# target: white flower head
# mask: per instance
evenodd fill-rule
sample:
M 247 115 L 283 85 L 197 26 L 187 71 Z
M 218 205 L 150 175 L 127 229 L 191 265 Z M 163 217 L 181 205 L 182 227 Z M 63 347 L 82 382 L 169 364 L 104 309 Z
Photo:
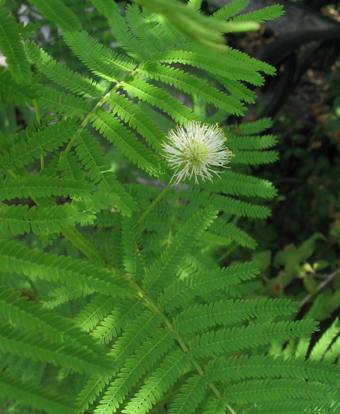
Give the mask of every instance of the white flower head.
M 198 122 L 190 122 L 184 127 L 179 127 L 170 131 L 166 139 L 163 144 L 163 149 L 164 155 L 168 163 L 174 171 L 173 180 L 178 183 L 186 179 L 194 177 L 196 184 L 199 178 L 203 180 L 211 180 L 214 174 L 219 175 L 218 168 L 225 168 L 228 164 L 232 155 L 231 151 L 225 146 L 226 138 L 223 131 L 216 125 L 205 124 Z

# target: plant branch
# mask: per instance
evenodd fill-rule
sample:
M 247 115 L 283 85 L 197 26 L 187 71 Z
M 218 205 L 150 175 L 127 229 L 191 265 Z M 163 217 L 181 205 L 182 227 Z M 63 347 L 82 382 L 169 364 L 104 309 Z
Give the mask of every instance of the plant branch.
M 165 196 L 168 193 L 172 186 L 171 184 L 170 184 L 163 188 L 163 189 L 159 194 L 150 204 L 147 208 L 141 215 L 137 221 L 136 223 L 137 225 L 141 224 L 148 215 L 155 207 Z
M 313 294 L 308 294 L 300 303 L 300 307 L 302 307 L 311 299 L 317 294 L 331 282 L 334 278 L 340 271 L 340 269 L 337 269 L 337 270 L 329 275 L 323 282 L 319 284 L 316 290 Z

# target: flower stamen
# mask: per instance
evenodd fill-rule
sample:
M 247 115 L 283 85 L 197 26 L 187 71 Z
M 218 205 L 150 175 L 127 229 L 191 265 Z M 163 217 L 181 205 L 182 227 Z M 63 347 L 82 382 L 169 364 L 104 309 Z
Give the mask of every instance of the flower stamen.
M 218 175 L 219 171 L 215 168 L 226 168 L 232 154 L 230 150 L 225 145 L 226 138 L 222 130 L 216 125 L 209 125 L 197 122 L 190 122 L 184 127 L 178 127 L 170 132 L 167 138 L 163 144 L 164 155 L 170 166 L 175 172 L 173 178 L 176 184 L 186 179 L 194 177 L 196 184 L 199 178 L 203 180 L 212 180 L 213 174 Z

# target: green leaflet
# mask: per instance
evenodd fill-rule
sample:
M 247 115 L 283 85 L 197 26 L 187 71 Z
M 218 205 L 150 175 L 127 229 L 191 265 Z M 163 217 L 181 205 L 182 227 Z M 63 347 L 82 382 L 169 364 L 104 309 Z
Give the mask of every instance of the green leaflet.
M 99 346 L 90 338 L 80 332 L 75 324 L 71 321 L 43 308 L 41 305 L 34 303 L 28 301 L 19 296 L 16 290 L 2 286 L 2 292 L 0 298 L 0 312 L 1 316 L 7 323 L 15 326 L 15 328 L 24 331 L 28 334 L 34 333 L 35 336 L 52 341 L 57 345 L 70 344 L 75 349 L 79 348 L 79 357 L 81 357 L 81 351 L 85 350 L 87 357 L 94 365 L 99 364 L 104 364 L 108 361 L 103 356 L 105 349 Z
M 271 127 L 273 123 L 271 119 L 269 118 L 263 118 L 261 119 L 256 121 L 250 122 L 246 122 L 238 125 L 237 128 L 238 132 L 242 135 L 248 135 L 255 134 L 266 131 L 267 130 Z
M 237 226 L 231 223 L 225 223 L 223 219 L 218 218 L 213 224 L 210 229 L 210 232 L 215 235 L 216 233 L 221 243 L 225 244 L 231 240 L 237 243 L 241 246 L 253 249 L 255 248 L 257 244 L 254 238 L 253 238 L 247 233 L 241 229 Z
M 325 404 L 321 401 L 318 402 L 310 400 L 311 401 L 304 400 L 290 399 L 288 403 L 286 398 L 286 402 L 274 403 L 272 402 L 259 404 L 256 410 L 252 412 L 259 413 L 270 414 L 274 411 L 278 414 L 285 414 L 288 407 L 290 413 L 295 414 L 299 414 L 304 411 L 306 412 L 310 412 L 310 410 L 314 410 L 316 413 L 320 413 L 325 414 L 329 412 L 333 412 L 337 409 L 336 404 L 329 405 Z M 282 396 L 285 398 L 287 396 Z
M 31 232 L 37 234 L 48 234 L 58 232 L 60 232 L 64 227 L 73 226 L 78 223 L 82 225 L 86 225 L 92 223 L 94 220 L 94 215 L 90 212 L 86 211 L 82 211 L 73 205 L 69 204 L 59 206 L 43 207 L 29 207 L 26 205 L 13 205 L 9 206 L 5 205 L 0 205 L 0 229 L 3 234 L 17 235 Z
M 123 126 L 120 122 L 105 111 L 96 111 L 93 117 L 93 121 L 92 122 L 94 126 L 107 140 L 113 144 L 133 163 L 150 174 L 150 175 L 157 176 L 159 175 L 156 156 L 135 137 L 131 133 L 128 129 Z
M 228 408 L 228 403 L 222 399 L 214 396 L 209 400 L 208 400 L 207 404 L 203 405 L 203 408 L 202 413 L 207 414 L 224 414 Z
M 227 214 L 230 214 L 243 217 L 247 217 L 259 219 L 263 219 L 267 218 L 270 214 L 270 210 L 266 207 L 249 203 L 234 199 L 230 197 L 222 196 L 218 194 L 214 194 L 209 198 L 211 203 L 216 209 L 221 210 Z M 203 195 L 204 198 L 204 192 Z
M 60 63 L 55 60 L 45 51 L 33 43 L 25 42 L 25 48 L 26 52 L 31 62 L 35 64 L 41 73 L 57 84 L 73 93 L 81 96 L 100 97 L 104 90 L 103 88 L 91 79 L 85 77 L 77 72 L 73 71 L 64 64 Z
M 160 259 L 155 261 L 147 272 L 145 277 L 144 286 L 149 290 L 156 288 L 162 278 L 163 285 L 168 284 L 171 278 L 192 245 L 192 240 L 198 238 L 201 233 L 212 223 L 216 215 L 215 211 L 204 210 L 199 212 L 188 221 L 178 234 L 176 238 L 166 251 L 165 250 Z
M 163 360 L 158 369 L 156 369 L 153 375 L 147 377 L 144 384 L 140 390 L 128 403 L 123 411 L 124 414 L 141 413 L 145 414 L 149 412 L 150 408 L 166 393 L 172 385 L 176 383 L 178 379 L 188 367 L 188 364 L 183 353 L 179 349 L 172 352 Z
M 31 71 L 22 45 L 20 33 L 20 25 L 17 24 L 14 18 L 7 8 L 1 5 L 0 12 L 0 49 L 6 57 L 6 61 L 13 79 L 19 84 L 29 84 L 31 80 Z
M 97 359 L 100 361 L 96 363 L 95 356 L 87 351 L 84 347 L 80 348 L 72 343 L 62 342 L 58 342 L 54 340 L 42 339 L 34 333 L 23 333 L 12 328 L 11 326 L 0 323 L 1 332 L 0 336 L 1 340 L 0 348 L 2 352 L 12 354 L 24 358 L 28 358 L 37 361 L 45 362 L 82 372 L 88 373 L 97 372 L 102 373 L 107 371 L 107 365 L 109 361 L 101 356 Z
M 40 386 L 35 386 L 32 384 L 23 383 L 16 378 L 14 378 L 5 373 L 1 373 L 0 378 L 0 384 L 1 396 L 16 400 L 24 405 L 29 405 L 29 406 L 39 410 L 44 410 L 53 414 L 73 414 L 74 410 L 71 401 L 64 399 L 59 395 L 54 394 Z
M 192 51 L 181 50 L 179 51 L 172 51 L 166 52 L 155 57 L 155 61 L 167 63 L 179 63 L 184 65 L 188 65 L 202 69 L 215 76 L 232 80 L 241 80 L 259 86 L 263 85 L 263 79 L 262 75 L 254 70 L 264 69 L 261 64 L 259 67 L 255 59 L 249 61 L 249 68 L 243 63 L 242 56 L 244 55 L 229 56 L 229 54 L 223 57 L 223 59 L 219 59 L 215 56 L 209 56 L 209 62 L 200 50 L 194 52 Z
M 111 374 L 104 377 L 94 376 L 85 384 L 78 397 L 78 402 L 81 412 L 83 412 L 87 410 L 89 406 L 105 389 L 109 384 L 111 379 L 116 375 L 118 371 L 123 365 L 128 357 L 131 356 L 141 343 L 149 337 L 151 331 L 158 327 L 160 321 L 158 316 L 144 310 L 135 320 L 128 321 L 123 332 L 114 344 L 109 355 L 115 359 L 115 367 Z
M 245 404 L 254 402 L 255 400 L 259 402 L 271 402 L 278 400 L 283 402 L 287 399 L 292 400 L 305 400 L 308 404 L 312 399 L 316 405 L 325 399 L 328 401 L 333 399 L 337 404 L 339 400 L 336 389 L 324 384 L 313 383 L 307 384 L 301 380 L 273 380 L 269 381 L 245 381 L 241 388 L 239 384 L 232 385 L 225 394 L 225 398 L 234 403 L 238 402 Z M 246 387 L 246 393 L 244 387 Z
M 299 322 L 286 322 L 268 323 L 262 324 L 254 323 L 250 326 L 246 327 L 226 329 L 218 332 L 208 332 L 194 339 L 192 343 L 193 354 L 198 357 L 216 356 L 233 352 L 237 350 L 250 349 L 264 345 L 270 342 L 274 336 L 279 340 L 283 337 L 288 338 L 298 337 L 309 333 L 315 330 L 315 322 L 306 320 Z
M 136 204 L 132 197 L 118 180 L 113 172 L 107 159 L 102 152 L 98 142 L 94 139 L 92 135 L 88 133 L 84 133 L 77 135 L 75 143 L 76 149 L 76 153 L 83 166 L 88 172 L 91 179 L 94 183 L 98 185 L 99 190 L 99 194 L 103 194 L 102 203 L 106 206 L 114 206 L 125 215 L 131 215 L 132 211 L 136 210 Z
M 29 332 L 32 331 L 40 332 L 42 336 L 54 340 L 73 342 L 78 343 L 79 348 L 84 345 L 95 352 L 102 351 L 99 347 L 97 348 L 95 343 L 86 336 L 81 334 L 73 323 L 67 319 L 59 316 L 50 311 L 45 310 L 40 304 L 30 302 L 19 296 L 16 290 L 2 286 L 0 298 L 0 312 L 3 319 L 7 320 L 13 325 Z
M 214 14 L 214 18 L 215 17 L 220 20 L 226 19 L 230 19 L 231 18 L 239 13 L 248 6 L 249 2 L 249 0 L 232 0 L 226 5 L 217 10 Z
M 88 112 L 89 108 L 87 102 L 79 97 L 75 97 L 70 94 L 61 93 L 51 88 L 41 86 L 36 89 L 37 95 L 37 99 L 42 109 L 48 110 L 59 113 L 62 112 L 67 111 L 69 118 L 80 118 Z
M 0 200 L 5 200 L 27 198 L 31 197 L 36 198 L 55 196 L 62 196 L 83 199 L 81 198 L 88 197 L 94 189 L 89 185 L 81 181 L 42 176 L 36 175 L 32 175 L 20 180 L 10 179 L 1 182 L 0 187 Z
M 171 311 L 188 303 L 197 296 L 208 297 L 212 292 L 227 289 L 240 284 L 245 281 L 255 278 L 258 273 L 258 270 L 255 263 L 251 262 L 231 266 L 225 269 L 221 268 L 205 269 L 193 277 L 188 277 L 187 279 L 174 281 L 165 291 L 160 300 L 162 304 L 167 311 Z
M 275 151 L 266 151 L 262 152 L 258 151 L 241 151 L 236 153 L 234 157 L 232 158 L 231 163 L 236 164 L 248 165 L 252 165 L 257 166 L 255 165 L 269 164 L 278 161 L 278 153 Z
M 228 139 L 228 143 L 231 149 L 236 151 L 249 150 L 262 150 L 271 148 L 275 146 L 277 142 L 276 136 L 268 135 L 263 135 L 261 136 L 229 136 Z M 227 134 L 228 135 L 228 131 Z
M 28 248 L 24 244 L 12 241 L 1 241 L 0 246 L 0 255 L 3 267 L 1 271 L 11 272 L 25 275 L 33 280 L 38 279 L 46 279 L 52 281 L 58 281 L 71 287 L 86 288 L 91 288 L 106 295 L 117 297 L 125 297 L 131 294 L 129 290 L 119 285 L 120 279 L 115 281 L 114 273 L 106 268 L 102 268 L 78 259 L 74 259 L 69 257 L 53 255 Z
M 277 192 L 271 182 L 243 174 L 239 174 L 231 171 L 225 171 L 219 178 L 212 183 L 204 183 L 203 188 L 219 193 L 229 194 L 235 196 L 255 197 L 266 198 L 272 198 L 276 196 Z
M 221 108 L 227 113 L 238 115 L 243 115 L 243 108 L 242 104 L 232 96 L 228 96 L 202 79 L 184 71 L 164 65 L 158 64 L 145 64 L 139 69 L 140 73 L 146 77 L 157 80 L 161 82 L 175 87 L 179 90 L 191 95 L 197 95 L 204 101 L 212 104 L 217 108 Z
M 107 3 L 105 0 L 91 0 L 91 1 L 98 11 L 106 17 L 108 21 L 115 38 L 128 54 L 136 58 L 143 56 L 143 51 L 140 47 L 140 43 L 131 33 L 123 17 L 120 13 L 119 7 L 116 3 L 112 4 Z
M 240 15 L 234 18 L 233 19 L 234 22 L 253 21 L 259 22 L 262 23 L 269 20 L 273 20 L 277 18 L 283 14 L 284 10 L 282 5 L 276 4 L 278 5 L 274 5 L 266 7 L 265 8 Z
M 104 317 L 109 314 L 113 307 L 114 303 L 111 297 L 101 296 L 103 295 L 96 295 L 92 300 L 88 302 L 75 319 L 75 323 L 82 330 L 86 332 L 91 332 Z
M 130 61 L 118 56 L 110 49 L 99 43 L 84 31 L 74 32 L 76 31 L 68 31 L 63 34 L 66 43 L 80 60 L 85 65 L 96 75 L 110 81 L 114 81 L 119 78 L 122 71 L 130 71 L 134 69 L 134 64 Z
M 46 153 L 54 151 L 61 147 L 64 143 L 69 141 L 75 133 L 75 124 L 71 121 L 66 120 L 56 124 L 47 126 L 35 131 L 24 131 L 18 134 L 16 138 L 15 145 L 12 145 L 4 154 L 0 154 L 0 162 L 1 168 L 11 169 L 14 167 L 22 167 L 30 164 Z
M 0 72 L 0 97 L 1 101 L 5 104 L 14 104 L 21 105 L 28 104 L 32 100 L 35 95 L 34 90 L 31 85 L 19 84 L 15 82 L 11 75 L 9 71 Z
M 199 305 L 189 306 L 176 317 L 175 322 L 176 328 L 183 334 L 189 334 L 200 331 L 204 331 L 208 328 L 219 325 L 225 325 L 223 326 L 233 325 L 246 320 L 256 321 L 256 319 L 264 317 L 268 320 L 277 316 L 284 315 L 288 316 L 296 312 L 296 308 L 291 302 L 284 300 L 258 299 L 253 300 L 227 301 L 214 302 L 204 305 Z
M 159 332 L 154 336 L 143 343 L 137 350 L 135 354 L 127 359 L 125 364 L 114 380 L 110 384 L 96 409 L 96 413 L 100 414 L 116 412 L 119 407 L 124 401 L 129 392 L 140 380 L 147 373 L 152 369 L 169 350 L 173 345 L 169 333 Z
M 197 376 L 193 376 L 180 388 L 176 397 L 172 403 L 169 408 L 169 413 L 175 414 L 194 413 L 202 400 L 204 400 L 206 392 L 208 385 L 203 377 Z
M 335 367 L 330 365 L 329 366 L 314 362 L 306 362 L 301 360 L 291 359 L 283 361 L 282 358 L 273 359 L 266 356 L 241 356 L 239 357 L 229 358 L 224 361 L 224 365 L 221 365 L 221 360 L 214 361 L 207 367 L 208 376 L 212 379 L 217 380 L 222 382 L 231 380 L 238 381 L 248 378 L 266 377 L 279 378 L 293 378 L 300 379 L 304 378 L 310 381 L 319 381 L 335 385 L 339 383 L 340 377 Z M 331 371 L 334 374 L 330 375 Z
M 122 45 L 126 51 L 133 56 L 134 54 L 139 61 L 146 61 L 156 53 L 167 47 L 164 37 L 157 35 L 153 22 L 151 22 L 144 18 L 146 15 L 137 4 L 131 4 L 127 6 L 125 15 L 126 23 L 129 29 L 124 32 L 130 37 L 124 43 L 122 38 Z M 137 46 L 141 43 L 147 44 L 149 48 L 142 49 Z M 126 39 L 126 35 L 123 35 Z M 117 37 L 118 39 L 118 32 Z
M 327 330 L 317 342 L 314 346 L 310 354 L 309 358 L 316 361 L 324 359 L 332 361 L 332 356 L 335 356 L 339 349 L 339 340 L 338 336 L 340 329 L 338 320 L 335 321 Z
M 158 153 L 161 147 L 161 143 L 163 139 L 163 134 L 156 122 L 149 118 L 141 108 L 122 94 L 112 92 L 110 93 L 109 102 L 112 113 L 116 115 L 132 128 L 136 130 Z
M 137 99 L 161 110 L 172 118 L 176 122 L 180 124 L 184 124 L 194 119 L 193 115 L 189 108 L 173 98 L 168 92 L 145 81 L 140 79 L 135 79 L 130 82 L 124 82 L 123 85 L 124 90 Z

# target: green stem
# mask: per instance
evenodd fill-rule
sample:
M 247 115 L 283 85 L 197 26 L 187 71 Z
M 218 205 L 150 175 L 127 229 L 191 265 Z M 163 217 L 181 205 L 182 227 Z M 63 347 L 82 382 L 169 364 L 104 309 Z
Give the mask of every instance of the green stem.
M 88 258 L 97 262 L 103 263 L 103 259 L 99 253 L 85 237 L 75 228 L 63 228 L 62 231 L 63 236 L 68 240 L 81 252 Z
M 91 110 L 91 111 L 87 113 L 80 125 L 76 133 L 73 137 L 68 143 L 65 149 L 60 156 L 61 157 L 65 156 L 69 153 L 73 146 L 75 142 L 77 134 L 78 134 L 84 130 L 88 124 L 90 120 L 92 115 L 94 114 L 98 107 L 102 106 L 106 102 L 110 95 L 112 91 L 117 90 L 115 89 L 119 87 L 118 84 L 111 88 L 105 94 L 94 106 Z
M 35 117 L 38 125 L 40 125 L 41 121 L 41 118 L 38 104 L 36 99 L 33 100 L 33 105 L 35 113 Z
M 144 305 L 154 313 L 159 315 L 163 321 L 165 326 L 168 330 L 173 336 L 176 340 L 180 348 L 187 356 L 191 363 L 194 367 L 199 375 L 204 378 L 206 374 L 204 370 L 201 366 L 199 362 L 190 353 L 190 349 L 182 339 L 176 328 L 166 314 L 162 310 L 157 303 L 154 302 L 152 298 L 149 298 L 146 292 L 138 285 L 133 278 L 129 277 L 128 276 L 128 280 L 132 287 L 136 292 L 136 296 L 143 301 Z M 224 397 L 214 383 L 209 381 L 208 386 L 218 399 L 224 401 Z M 226 402 L 226 408 L 229 410 L 230 414 L 237 414 L 235 410 L 228 404 Z
M 230 247 L 217 259 L 218 263 L 222 262 L 225 259 L 232 253 L 233 253 L 236 248 L 237 248 L 237 244 L 232 242 L 231 243 L 231 247 Z
M 169 191 L 171 189 L 172 185 L 170 184 L 163 188 L 163 189 L 159 194 L 152 202 L 148 207 L 142 214 L 137 221 L 137 225 L 142 223 L 147 216 L 154 208 L 164 197 Z
M 87 126 L 90 121 L 92 116 L 98 108 L 105 104 L 110 97 L 111 93 L 120 90 L 118 89 L 122 86 L 122 82 L 117 82 L 114 86 L 110 86 L 106 91 L 106 92 L 103 96 L 93 107 L 87 114 L 82 121 L 77 131 L 77 132 L 69 142 L 60 157 L 64 156 L 68 154 L 72 148 L 75 142 L 77 134 L 84 130 Z M 134 73 L 135 71 L 131 72 Z
M 138 297 L 144 302 L 144 305 L 152 311 L 160 315 L 166 327 L 174 336 L 183 352 L 187 354 L 189 358 L 199 375 L 204 376 L 205 372 L 196 359 L 190 355 L 190 349 L 182 339 L 169 319 L 151 298 L 149 299 L 145 292 L 140 288 L 136 282 L 128 277 L 134 288 Z M 63 235 L 80 251 L 88 258 L 103 263 L 103 260 L 100 254 L 92 244 L 75 228 L 63 228 L 62 231 Z M 137 221 L 137 224 L 141 224 L 148 215 L 170 190 L 172 185 L 168 184 L 151 203 L 145 211 L 141 215 Z M 90 120 L 91 116 L 97 108 L 103 104 L 110 95 L 112 90 L 111 88 L 86 116 L 80 126 L 77 132 L 81 132 L 87 125 Z M 218 398 L 223 400 L 223 396 L 213 382 L 209 382 L 209 387 L 216 396 Z M 72 149 L 75 139 L 75 135 L 68 144 L 65 150 L 61 156 L 65 155 Z M 228 404 L 227 407 L 231 414 L 236 414 L 234 410 Z M 37 120 L 41 117 L 38 112 L 36 112 Z M 114 90 L 119 87 L 117 83 L 113 89 Z M 36 200 L 37 206 L 39 204 Z
M 42 154 L 40 157 L 40 169 L 43 170 L 45 165 L 44 157 Z
M 71 244 L 87 257 L 88 259 L 93 260 L 102 264 L 105 264 L 103 258 L 90 241 L 83 236 L 75 227 L 63 227 L 61 230 L 62 235 L 71 242 Z M 36 199 L 35 197 L 31 197 L 34 202 L 37 206 L 48 206 L 52 204 L 52 200 L 48 199 Z
M 41 118 L 38 104 L 36 99 L 33 100 L 33 105 L 35 114 L 35 118 L 38 125 L 40 126 L 41 122 Z M 44 168 L 45 163 L 44 160 L 44 156 L 42 153 L 40 156 L 40 169 L 43 170 Z

